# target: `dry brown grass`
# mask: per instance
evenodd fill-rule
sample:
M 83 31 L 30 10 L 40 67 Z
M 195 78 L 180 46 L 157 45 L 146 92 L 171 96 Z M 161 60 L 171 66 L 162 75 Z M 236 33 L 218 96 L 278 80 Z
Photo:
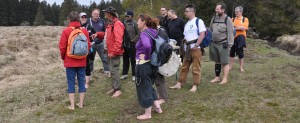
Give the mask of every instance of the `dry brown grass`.
M 300 35 L 286 35 L 282 36 L 278 38 L 277 37 L 276 43 L 280 45 L 278 46 L 284 49 L 287 50 L 292 53 L 299 54 L 300 54 Z
M 62 65 L 59 56 L 58 43 L 60 35 L 62 31 L 63 27 L 1 27 L 0 30 L 2 32 L 0 35 L 1 40 L 0 45 L 0 85 L 0 91 L 7 88 L 14 88 L 27 83 L 30 76 L 40 73 L 46 72 L 54 67 Z

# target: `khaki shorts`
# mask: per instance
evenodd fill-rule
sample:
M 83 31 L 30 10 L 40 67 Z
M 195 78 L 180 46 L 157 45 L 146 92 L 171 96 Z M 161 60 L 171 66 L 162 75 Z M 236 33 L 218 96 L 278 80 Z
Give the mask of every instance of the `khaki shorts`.
M 223 48 L 223 43 L 217 43 L 211 42 L 210 46 L 209 47 L 210 51 L 209 49 L 209 54 L 210 60 L 221 64 L 224 65 L 228 64 L 229 62 L 229 50 L 230 52 L 229 48 Z

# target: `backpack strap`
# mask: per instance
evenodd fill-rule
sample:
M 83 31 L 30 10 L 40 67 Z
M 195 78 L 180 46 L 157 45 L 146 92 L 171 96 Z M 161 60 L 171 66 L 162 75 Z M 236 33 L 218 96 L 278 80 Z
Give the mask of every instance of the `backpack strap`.
M 196 24 L 197 30 L 197 34 L 200 35 L 199 32 L 199 26 L 198 28 L 199 24 L 199 18 L 196 18 Z
M 242 17 L 242 23 L 244 23 L 245 19 L 245 17 Z M 236 17 L 234 19 L 233 17 L 233 22 L 234 22 Z
M 145 30 L 145 31 L 154 41 L 154 37 L 152 36 L 148 30 Z

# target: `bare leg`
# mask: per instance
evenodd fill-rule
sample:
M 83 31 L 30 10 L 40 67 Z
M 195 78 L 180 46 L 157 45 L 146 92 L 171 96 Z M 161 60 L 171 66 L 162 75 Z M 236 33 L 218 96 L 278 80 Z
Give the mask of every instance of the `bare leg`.
M 137 119 L 140 120 L 146 120 L 151 119 L 151 108 L 153 107 L 148 107 L 150 108 L 145 108 L 145 114 L 137 116 Z
M 70 105 L 69 109 L 71 110 L 75 110 L 74 97 L 75 99 L 75 93 L 69 93 L 69 97 L 71 105 Z
M 86 79 L 85 88 L 88 88 L 89 87 L 90 77 L 91 76 L 86 76 Z
M 234 57 L 230 57 L 229 62 L 229 70 L 231 70 L 233 66 L 234 62 Z
M 223 78 L 221 82 L 219 83 L 222 84 L 226 84 L 227 82 L 228 75 L 229 71 L 229 64 L 225 64 L 227 65 L 223 65 Z
M 76 105 L 80 108 L 83 108 L 84 96 L 85 93 L 79 93 L 79 99 L 80 99 L 78 104 Z
M 220 81 L 221 65 L 220 63 L 215 63 L 215 78 L 209 82 L 213 83 L 218 82 Z
M 244 59 L 239 59 L 240 69 L 241 72 L 244 72 L 243 66 L 244 62 Z

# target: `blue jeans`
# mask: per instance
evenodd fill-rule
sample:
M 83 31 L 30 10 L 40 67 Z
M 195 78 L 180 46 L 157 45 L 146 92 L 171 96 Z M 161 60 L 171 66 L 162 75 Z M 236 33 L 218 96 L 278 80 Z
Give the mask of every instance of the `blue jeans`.
M 85 67 L 68 67 L 67 66 L 66 71 L 68 86 L 68 93 L 75 93 L 75 79 L 77 75 L 78 87 L 79 85 L 78 92 L 81 93 L 86 92 L 85 83 Z

